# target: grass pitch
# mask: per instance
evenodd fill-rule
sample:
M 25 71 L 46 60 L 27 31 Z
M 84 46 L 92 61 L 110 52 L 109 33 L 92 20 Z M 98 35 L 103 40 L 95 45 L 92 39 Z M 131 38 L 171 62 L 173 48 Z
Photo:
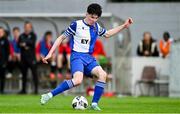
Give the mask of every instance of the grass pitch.
M 62 95 L 55 97 L 51 100 L 45 105 L 44 106 L 40 105 L 40 94 L 39 96 L 35 95 L 0 95 L 0 113 L 67 113 L 84 113 L 82 114 L 91 113 L 97 113 L 97 111 L 89 110 L 74 110 L 71 105 L 71 102 L 74 97 L 75 96 L 62 96 Z M 107 98 L 103 97 L 100 102 L 99 105 L 101 107 L 102 111 L 98 112 L 99 113 L 127 113 L 180 113 L 180 98 L 175 98 L 153 97 L 138 97 L 140 98 L 127 97 L 119 98 L 115 97 L 111 98 Z M 90 104 L 91 99 L 89 96 L 88 100 Z

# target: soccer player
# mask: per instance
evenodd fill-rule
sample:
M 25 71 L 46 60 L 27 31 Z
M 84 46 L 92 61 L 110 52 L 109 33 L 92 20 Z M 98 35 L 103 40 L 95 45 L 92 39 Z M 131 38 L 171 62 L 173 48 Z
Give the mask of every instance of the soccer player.
M 88 5 L 86 16 L 86 17 L 82 20 L 73 21 L 65 32 L 57 38 L 51 49 L 46 57 L 41 60 L 45 63 L 49 63 L 46 61 L 51 58 L 52 55 L 55 50 L 61 43 L 65 38 L 70 37 L 71 45 L 71 49 L 72 51 L 70 61 L 71 67 L 72 79 L 68 80 L 66 80 L 49 93 L 41 95 L 41 101 L 40 99 L 41 104 L 44 104 L 50 100 L 50 99 L 59 94 L 82 83 L 84 73 L 87 76 L 93 76 L 90 74 L 96 75 L 98 78 L 97 82 L 96 82 L 94 91 L 94 95 L 92 100 L 91 109 L 96 110 L 101 110 L 98 105 L 98 101 L 100 100 L 101 96 L 103 93 L 106 82 L 107 75 L 106 73 L 91 54 L 92 54 L 96 40 L 99 36 L 104 36 L 102 37 L 108 38 L 116 34 L 125 28 L 128 28 L 133 22 L 134 21 L 130 18 L 127 19 L 124 24 L 121 25 L 107 31 L 98 24 L 97 21 L 101 16 L 102 10 L 100 5 L 95 3 Z

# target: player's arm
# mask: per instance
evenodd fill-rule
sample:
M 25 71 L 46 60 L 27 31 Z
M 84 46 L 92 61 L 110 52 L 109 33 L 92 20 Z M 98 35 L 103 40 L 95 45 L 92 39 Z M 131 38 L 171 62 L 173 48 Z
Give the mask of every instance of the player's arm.
M 67 36 L 64 36 L 63 34 L 61 35 L 57 38 L 49 52 L 45 58 L 42 57 L 42 58 L 43 63 L 47 63 L 45 64 L 49 63 L 46 61 L 51 58 L 55 50 L 61 43 L 66 37 Z
M 124 24 L 121 25 L 107 31 L 104 35 L 105 38 L 108 38 L 118 33 L 124 29 L 124 28 L 128 28 L 133 22 L 132 18 L 128 18 L 124 23 Z

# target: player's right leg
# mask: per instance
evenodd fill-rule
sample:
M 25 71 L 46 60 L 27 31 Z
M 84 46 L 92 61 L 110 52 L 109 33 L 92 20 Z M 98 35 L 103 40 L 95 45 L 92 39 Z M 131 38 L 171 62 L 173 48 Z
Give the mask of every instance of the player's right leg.
M 46 103 L 53 97 L 67 90 L 79 85 L 79 83 L 80 85 L 83 79 L 83 70 L 84 68 L 82 63 L 80 59 L 78 59 L 76 60 L 71 61 L 71 71 L 73 75 L 73 79 L 67 80 L 65 80 L 58 86 L 56 88 L 50 92 L 46 94 L 41 95 L 41 104 L 45 104 Z
M 73 76 L 73 79 L 69 80 L 65 80 L 58 86 L 53 90 L 51 92 L 41 95 L 41 101 L 40 101 L 42 105 L 43 105 L 49 101 L 50 99 L 59 94 L 63 92 L 72 88 L 81 84 L 83 79 L 83 73 L 78 71 L 79 72 L 75 72 Z

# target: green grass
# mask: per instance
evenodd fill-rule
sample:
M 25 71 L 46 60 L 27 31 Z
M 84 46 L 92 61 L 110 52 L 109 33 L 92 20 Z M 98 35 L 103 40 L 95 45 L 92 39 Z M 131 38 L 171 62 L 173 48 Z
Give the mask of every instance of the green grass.
M 58 96 L 53 99 L 45 105 L 41 106 L 39 102 L 40 98 L 40 96 L 30 95 L 0 95 L 0 113 L 85 113 L 96 113 L 98 112 L 91 110 L 76 110 L 72 109 L 71 104 L 71 102 L 73 98 L 73 96 Z M 102 109 L 102 111 L 97 113 L 146 113 L 180 113 L 180 99 L 176 98 L 172 99 L 168 98 L 152 97 L 142 97 L 136 98 L 130 97 L 126 97 L 120 98 L 115 97 L 111 98 L 102 98 L 99 105 Z M 89 97 L 88 98 L 89 103 L 91 99 L 90 97 Z

